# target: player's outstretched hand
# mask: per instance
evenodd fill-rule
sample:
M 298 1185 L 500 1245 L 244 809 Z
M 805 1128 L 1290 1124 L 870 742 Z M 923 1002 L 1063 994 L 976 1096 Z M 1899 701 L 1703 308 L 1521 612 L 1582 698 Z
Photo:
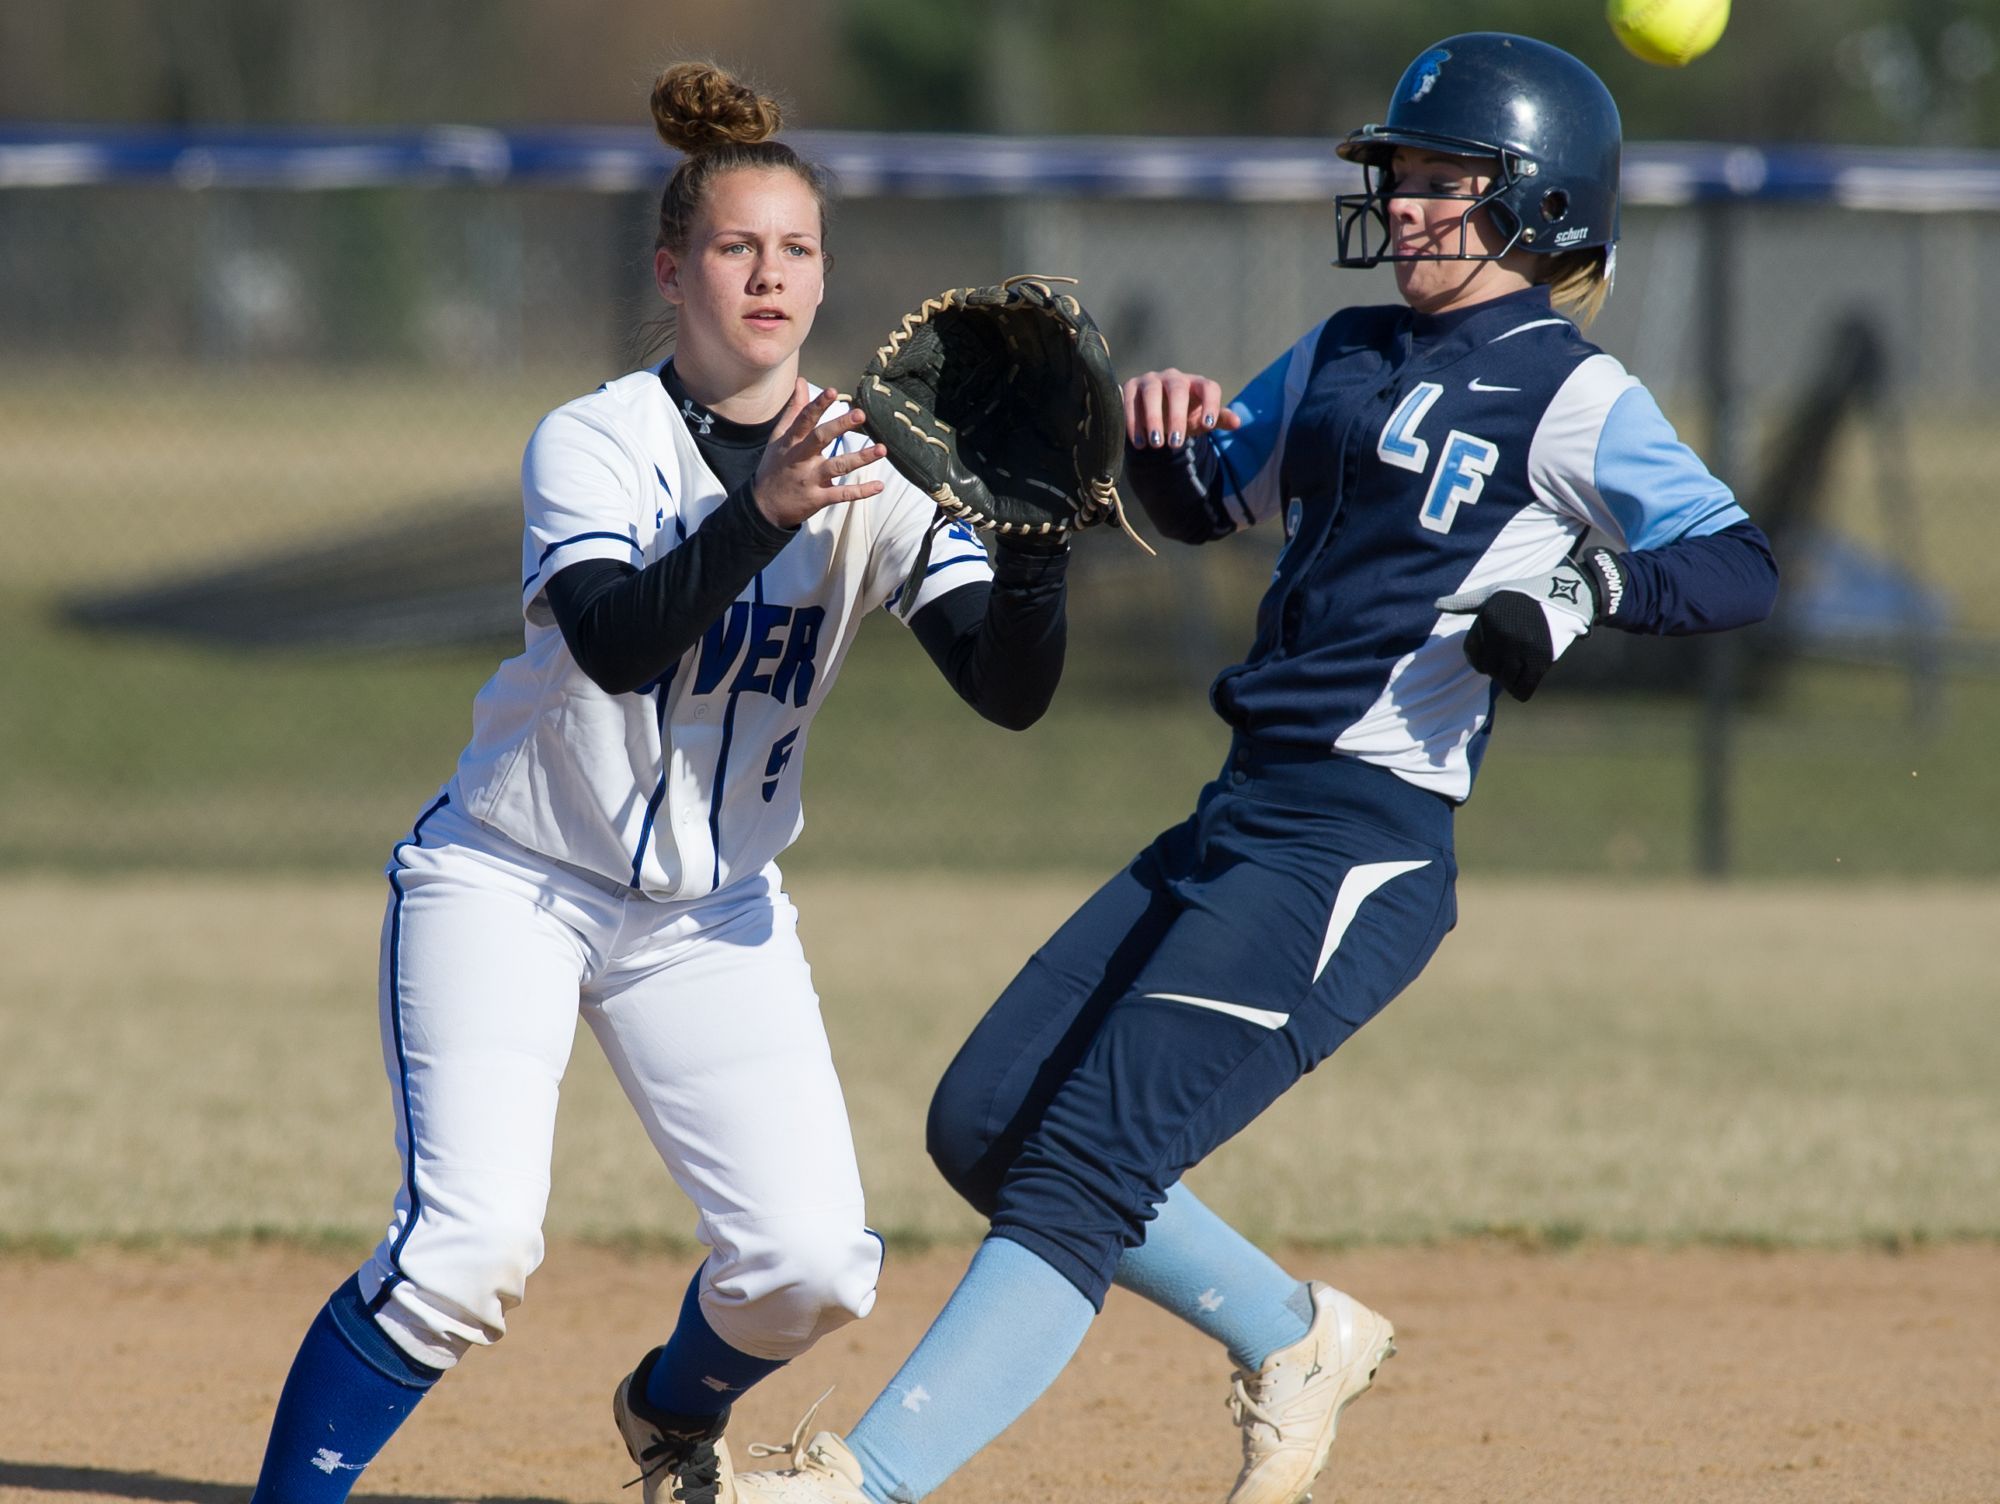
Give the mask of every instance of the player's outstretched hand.
M 758 507 L 773 524 L 793 529 L 826 506 L 880 494 L 885 484 L 876 480 L 842 483 L 842 478 L 886 456 L 885 448 L 877 443 L 830 458 L 823 453 L 836 439 L 861 427 L 865 420 L 858 408 L 825 422 L 821 419 L 840 395 L 829 387 L 811 399 L 806 381 L 799 379 L 753 479 L 753 491 Z
M 1127 380 L 1122 388 L 1128 442 L 1135 448 L 1181 448 L 1188 436 L 1216 429 L 1230 430 L 1240 427 L 1241 418 L 1223 403 L 1220 385 L 1209 378 L 1170 368 L 1163 371 L 1150 371 Z

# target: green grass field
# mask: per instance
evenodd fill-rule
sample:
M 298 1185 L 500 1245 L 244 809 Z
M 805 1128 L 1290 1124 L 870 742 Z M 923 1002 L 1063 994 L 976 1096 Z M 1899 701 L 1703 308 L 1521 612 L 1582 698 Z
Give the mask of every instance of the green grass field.
M 32 362 L 0 374 L 0 525 L 29 558 L 31 592 L 143 578 L 317 536 L 463 493 L 513 497 L 522 449 L 540 415 L 605 379 L 601 364 L 474 372 L 362 366 L 148 364 L 129 360 L 113 364 Z M 2000 522 L 1986 500 L 1996 444 L 1991 411 L 1927 409 L 1910 417 L 1906 445 L 1886 455 L 1870 431 L 1845 430 L 1832 443 L 1823 516 L 1844 533 L 1894 554 L 1902 551 L 1882 492 L 1885 468 L 1915 504 L 1916 556 L 1925 575 L 1949 594 L 1962 627 L 2000 635 L 2000 597 L 1990 587 L 1990 562 L 2000 551 Z M 1669 395 L 1668 403 L 1700 448 L 1699 424 Z M 840 372 L 811 370 L 809 376 L 843 382 Z
M 124 370 L 97 388 L 78 373 L 0 380 L 0 518 L 29 560 L 0 610 L 0 940 L 11 965 L 0 1007 L 0 1241 L 22 1247 L 275 1236 L 366 1243 L 396 1176 L 372 1005 L 380 867 L 391 844 L 450 769 L 497 649 L 412 654 L 227 652 L 58 625 L 63 591 L 166 575 L 357 527 L 444 496 L 509 493 L 521 441 L 541 410 L 587 382 L 564 372 L 452 391 L 382 374 L 276 373 L 258 383 Z M 1462 927 L 1409 995 L 1198 1176 L 1205 1193 L 1261 1237 L 1404 1243 L 1492 1231 L 1543 1243 L 1583 1238 L 1851 1245 L 2000 1234 L 2000 1038 L 1992 1029 L 1991 933 L 2000 877 L 1991 819 L 2000 680 L 1963 673 L 1944 681 L 1941 716 L 1920 723 L 1895 672 L 1803 663 L 1736 723 L 1731 833 L 1740 884 L 1694 885 L 1694 710 L 1686 700 L 1550 695 L 1510 704 L 1460 832 Z M 1224 735 L 1163 639 L 1185 576 L 1123 558 L 1075 595 L 1071 669 L 1051 716 L 1020 737 L 992 731 L 954 701 L 905 632 L 872 621 L 815 729 L 794 875 L 880 1225 L 905 1239 L 975 1232 L 917 1152 L 926 1096 L 946 1058 L 1021 958 L 1096 881 L 1186 808 L 1223 753 Z M 559 1135 L 552 1231 L 610 1241 L 684 1238 L 688 1216 L 586 1038 Z M 1982 576 L 1995 529 L 1962 446 L 1915 444 L 1931 564 L 1979 631 L 2000 631 Z M 1245 640 L 1259 566 L 1245 553 L 1207 585 L 1234 613 L 1217 665 Z M 1862 455 L 1846 454 L 1835 505 L 1857 536 L 1880 536 Z
M 0 610 L 9 650 L 0 659 L 0 870 L 112 874 L 151 870 L 369 872 L 444 776 L 470 728 L 469 700 L 503 648 L 415 654 L 227 652 L 129 634 L 84 634 L 56 623 L 64 591 L 164 577 L 363 526 L 451 496 L 511 497 L 520 445 L 542 410 L 595 379 L 578 370 L 459 382 L 404 372 L 277 369 L 253 374 L 123 366 L 0 377 L 0 521 L 29 561 Z M 982 726 L 946 692 L 904 632 L 872 622 L 814 734 L 798 870 L 893 870 L 975 861 L 986 871 L 1101 873 L 1185 809 L 1224 748 L 1195 676 L 1161 672 L 1184 577 L 1111 539 L 1090 539 L 1112 567 L 1075 592 L 1072 667 L 1053 713 L 1029 734 L 1011 738 Z M 2000 680 L 1967 674 L 1948 680 L 1937 724 L 1912 721 L 1905 682 L 1890 671 L 1820 663 L 1801 667 L 1739 723 L 1731 811 L 1735 869 L 1746 876 L 1853 880 L 2000 875 L 2000 856 L 1974 811 L 1992 803 L 1989 748 L 2000 733 Z M 1694 714 L 1688 701 L 1564 697 L 1558 677 L 1533 706 L 1502 705 L 1500 731 L 1460 836 L 1466 870 L 1663 877 L 1693 870 Z M 1984 587 L 1998 524 L 1968 479 L 1983 462 L 1959 443 L 1912 443 L 1929 570 L 1953 593 L 1968 628 L 2000 633 L 2000 598 Z M 1213 667 L 1247 641 L 1261 539 L 1211 570 L 1204 588 L 1221 603 Z M 1868 443 L 1852 436 L 1837 449 L 1831 511 L 1856 537 L 1882 538 Z
M 0 666 L 1 867 L 99 875 L 151 870 L 371 872 L 449 770 L 470 728 L 470 699 L 494 663 L 492 653 L 284 655 L 202 650 L 149 639 L 69 632 L 18 602 L 0 606 L 10 646 Z M 899 869 L 969 862 L 990 870 L 1103 872 L 1184 812 L 1224 752 L 1224 734 L 1196 688 L 1134 690 L 1124 681 L 1128 663 L 1106 640 L 1111 603 L 1080 599 L 1071 670 L 1051 715 L 1025 735 L 988 728 L 954 699 L 905 632 L 885 619 L 869 625 L 815 728 L 805 777 L 807 829 L 790 862 L 796 869 Z M 1845 882 L 1912 876 L 1996 876 L 2000 855 L 1984 822 L 1966 816 L 1992 803 L 1990 747 L 2000 735 L 2000 680 L 1966 675 L 1947 682 L 1943 723 L 1929 730 L 1911 723 L 1900 676 L 1823 664 L 1796 672 L 1776 699 L 1747 713 L 1738 730 L 1732 825 L 1739 873 Z M 1523 707 L 1504 701 L 1492 753 L 1459 828 L 1464 870 L 1669 876 L 1693 870 L 1694 714 L 1688 701 L 1547 697 Z
M 2000 1236 L 2000 1034 L 1992 1029 L 1990 922 L 2000 893 L 1992 884 L 1908 888 L 1769 885 L 1756 889 L 1473 878 L 1461 887 L 1461 925 L 1408 994 L 1194 1177 L 1201 1191 L 1258 1237 L 1336 1243 L 1409 1243 L 1491 1233 L 1546 1245 L 1582 1239 L 1852 1246 Z M 365 1245 L 380 1227 L 398 1174 L 373 1004 L 379 882 L 161 877 L 132 880 L 8 879 L 0 883 L 0 939 L 11 973 L 0 1007 L 0 1239 L 19 1249 L 264 1237 Z M 943 1187 L 919 1149 L 929 1089 L 973 1021 L 1027 953 L 1089 888 L 1080 878 L 994 878 L 959 870 L 892 877 L 820 870 L 794 883 L 879 1227 L 901 1239 L 972 1237 L 979 1226 Z M 558 1134 L 551 1232 L 605 1242 L 673 1242 L 691 1221 L 585 1030 L 577 1044 Z

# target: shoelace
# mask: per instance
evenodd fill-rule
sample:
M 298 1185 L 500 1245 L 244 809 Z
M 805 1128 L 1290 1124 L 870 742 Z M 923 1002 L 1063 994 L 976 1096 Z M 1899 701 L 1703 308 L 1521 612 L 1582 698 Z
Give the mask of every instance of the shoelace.
M 673 1491 L 672 1497 L 684 1504 L 717 1504 L 720 1486 L 720 1460 L 711 1445 L 699 1449 L 683 1472 L 682 1484 Z
M 717 1504 L 720 1482 L 720 1460 L 712 1444 L 689 1438 L 670 1438 L 661 1432 L 660 1439 L 640 1453 L 641 1473 L 621 1487 L 629 1489 L 668 1468 L 681 1465 L 682 1477 L 671 1497 L 685 1504 Z
M 1243 1427 L 1247 1416 L 1269 1427 L 1279 1441 L 1283 1440 L 1283 1430 L 1279 1420 L 1262 1407 L 1250 1393 L 1245 1381 L 1247 1375 L 1239 1371 L 1232 1376 L 1231 1391 L 1227 1404 L 1237 1425 Z M 1244 1439 L 1246 1452 L 1251 1444 L 1247 1431 Z
M 751 1442 L 747 1449 L 748 1455 L 754 1458 L 790 1456 L 792 1471 L 803 1470 L 807 1460 L 806 1438 L 811 1434 L 812 1422 L 819 1408 L 834 1390 L 831 1385 L 811 1405 L 796 1426 L 789 1441 L 781 1445 Z

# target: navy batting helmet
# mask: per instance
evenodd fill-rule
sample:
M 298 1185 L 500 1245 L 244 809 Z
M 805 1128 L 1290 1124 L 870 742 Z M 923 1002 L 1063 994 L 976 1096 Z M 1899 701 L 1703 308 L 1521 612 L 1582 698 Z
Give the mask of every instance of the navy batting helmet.
M 1395 259 L 1487 260 L 1517 248 L 1547 254 L 1614 246 L 1617 236 L 1621 126 L 1616 106 L 1606 87 L 1586 65 L 1562 50 L 1537 40 L 1503 33 L 1471 33 L 1448 38 L 1425 51 L 1403 72 L 1383 123 L 1366 125 L 1348 135 L 1337 149 L 1340 156 L 1365 167 L 1366 192 L 1337 196 L 1340 265 L 1364 267 Z M 1395 186 L 1389 160 L 1397 146 L 1497 161 L 1493 183 L 1480 195 L 1410 194 L 1415 197 L 1466 199 L 1458 250 L 1395 255 L 1386 206 Z M 1491 254 L 1468 253 L 1464 221 L 1484 206 L 1506 243 Z

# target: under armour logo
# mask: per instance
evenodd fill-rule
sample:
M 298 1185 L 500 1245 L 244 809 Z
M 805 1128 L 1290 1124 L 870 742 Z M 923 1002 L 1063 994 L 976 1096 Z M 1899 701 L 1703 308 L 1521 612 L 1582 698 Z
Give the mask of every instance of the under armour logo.
M 1212 1313 L 1220 1308 L 1224 1303 L 1224 1298 L 1212 1287 L 1197 1297 L 1197 1303 L 1202 1311 Z
M 919 1413 L 923 1407 L 932 1397 L 922 1385 L 916 1385 L 902 1398 L 901 1407 L 913 1413 Z
M 728 1392 L 732 1387 L 726 1380 L 713 1376 L 704 1376 L 701 1381 L 703 1385 L 717 1392 Z
M 330 1476 L 338 1470 L 362 1471 L 366 1464 L 348 1464 L 343 1461 L 343 1454 L 339 1451 L 323 1448 L 319 1448 L 309 1464 Z
M 1548 599 L 1565 601 L 1575 604 L 1580 604 L 1578 593 L 1581 582 L 1576 580 L 1553 579 L 1550 583 Z
M 710 436 L 713 426 L 713 416 L 693 403 L 691 399 L 682 398 L 682 414 L 698 436 Z

